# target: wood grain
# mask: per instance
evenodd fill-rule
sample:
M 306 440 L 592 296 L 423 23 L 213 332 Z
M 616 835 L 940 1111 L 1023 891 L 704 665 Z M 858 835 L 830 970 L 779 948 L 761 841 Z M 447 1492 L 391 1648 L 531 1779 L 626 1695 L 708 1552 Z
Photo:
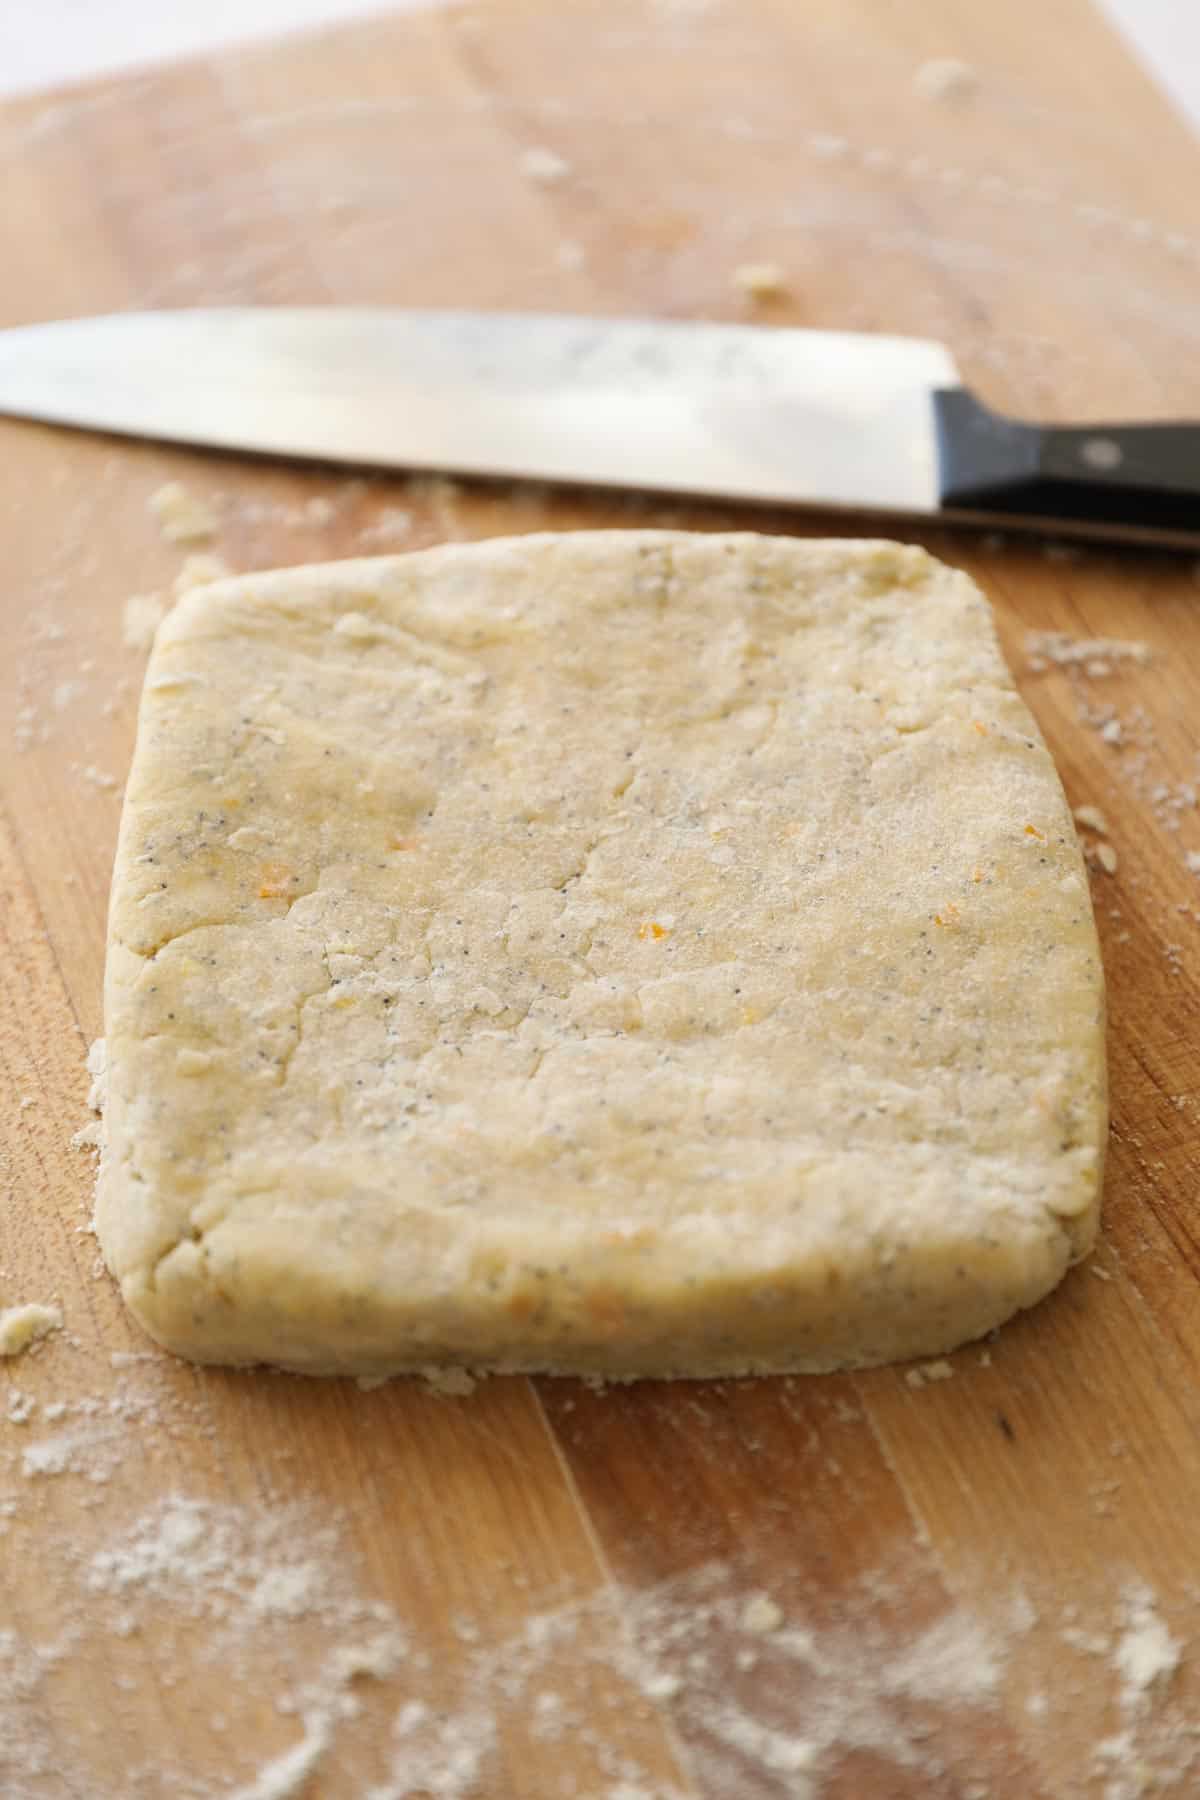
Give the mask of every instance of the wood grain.
M 84 1118 L 83 1049 L 99 1030 L 106 887 L 142 669 L 119 627 L 130 594 L 170 590 L 181 556 L 157 537 L 145 501 L 169 477 L 215 499 L 221 553 L 238 570 L 506 532 L 631 522 L 840 533 L 846 521 L 563 491 L 300 470 L 0 422 L 7 664 L 0 690 L 0 943 L 3 955 L 0 1301 L 60 1299 L 66 1328 L 0 1372 L 0 1793 L 6 1800 L 254 1793 L 255 1770 L 312 1738 L 294 1794 L 613 1800 L 903 1800 L 1195 1793 L 1200 1459 L 1200 1056 L 1200 879 L 1186 862 L 1200 847 L 1200 589 L 1186 559 L 926 531 L 915 536 L 980 579 L 1073 802 L 1102 807 L 1119 864 L 1093 878 L 1110 991 L 1113 1125 L 1103 1243 L 1036 1312 L 952 1358 L 949 1380 L 893 1369 L 828 1379 L 591 1389 L 577 1383 L 496 1381 L 465 1397 L 188 1368 L 148 1350 L 124 1316 L 87 1231 L 91 1165 L 69 1140 Z M 0 115 L 0 322 L 150 305 L 338 300 L 735 318 L 940 335 L 993 402 L 1053 418 L 1200 413 L 1200 173 L 1195 142 L 1084 2 L 890 0 L 498 0 L 402 16 L 12 105 Z M 199 1577 L 103 1561 L 168 1516 L 198 1520 L 226 1560 Z M 1143 641 L 1150 661 L 1035 662 L 1029 632 Z M 329 1657 L 395 1625 L 408 1646 L 393 1672 L 343 1681 Z M 1143 1693 L 1127 1672 L 1150 1620 L 1170 1634 L 1179 1664 Z M 779 263 L 788 291 L 757 308 L 731 282 L 743 261 Z M 945 54 L 969 65 L 962 92 L 922 100 L 913 74 Z M 520 152 L 538 145 L 566 159 L 565 178 L 542 186 L 521 173 Z M 781 1630 L 755 1633 L 744 1609 L 760 1593 L 782 1609 Z M 262 1546 L 272 1518 L 286 1520 L 293 1548 Z M 281 1561 L 295 1592 L 257 1585 Z

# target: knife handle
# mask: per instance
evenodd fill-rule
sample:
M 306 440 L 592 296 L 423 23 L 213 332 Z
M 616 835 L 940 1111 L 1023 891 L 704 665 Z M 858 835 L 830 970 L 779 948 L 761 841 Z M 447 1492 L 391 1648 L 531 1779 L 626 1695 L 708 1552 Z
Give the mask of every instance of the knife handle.
M 938 450 L 940 506 L 947 511 L 1056 520 L 1200 532 L 1200 422 L 1043 427 L 1012 419 L 991 411 L 964 388 L 935 390 L 933 401 Z

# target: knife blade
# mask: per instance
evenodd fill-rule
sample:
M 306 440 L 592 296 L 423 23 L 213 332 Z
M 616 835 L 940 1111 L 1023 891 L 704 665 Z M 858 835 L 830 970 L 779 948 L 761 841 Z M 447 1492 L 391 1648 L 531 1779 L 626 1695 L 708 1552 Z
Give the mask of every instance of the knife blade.
M 360 465 L 536 479 L 942 520 L 1039 526 L 1184 544 L 1200 542 L 1200 423 L 1038 426 L 993 413 L 963 387 L 951 355 L 936 342 L 894 336 L 656 320 L 306 306 L 115 314 L 0 331 L 0 413 L 71 426 L 247 452 Z

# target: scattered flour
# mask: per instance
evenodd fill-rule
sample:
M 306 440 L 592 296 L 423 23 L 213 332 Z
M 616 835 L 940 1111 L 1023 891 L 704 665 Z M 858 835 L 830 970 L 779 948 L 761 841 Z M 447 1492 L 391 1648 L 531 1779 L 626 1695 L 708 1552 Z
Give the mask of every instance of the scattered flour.
M 182 482 L 166 483 L 150 496 L 147 505 L 158 525 L 162 538 L 174 544 L 202 543 L 212 539 L 217 529 L 216 514 L 209 503 L 192 494 Z
M 971 65 L 961 59 L 952 57 L 941 57 L 928 60 L 919 67 L 913 77 L 913 91 L 919 98 L 929 101 L 947 101 L 964 99 L 974 93 L 978 86 L 978 77 Z
M 359 541 L 364 547 L 389 546 L 406 540 L 412 532 L 413 516 L 410 510 L 398 507 L 384 507 L 370 524 L 362 528 L 358 535 Z
M 53 1331 L 61 1328 L 63 1321 L 59 1306 L 36 1303 L 23 1303 L 0 1310 L 0 1358 L 16 1357 Z
M 42 1421 L 62 1428 L 25 1444 L 19 1455 L 19 1472 L 27 1479 L 73 1475 L 98 1486 L 108 1482 L 130 1454 L 138 1451 L 149 1440 L 157 1446 L 167 1416 L 158 1396 L 145 1390 L 121 1385 L 104 1397 L 90 1397 L 69 1401 L 47 1401 L 41 1408 Z M 144 1435 L 144 1427 L 154 1428 L 155 1435 L 147 1441 Z
M 22 1451 L 20 1462 L 21 1472 L 28 1479 L 59 1476 L 67 1473 L 80 1475 L 97 1485 L 107 1482 L 121 1458 L 113 1459 L 106 1453 L 116 1445 L 122 1436 L 122 1427 L 115 1423 L 89 1420 L 37 1440 Z
M 536 1744 L 570 1743 L 574 1767 L 562 1790 L 609 1800 L 681 1800 L 681 1795 L 638 1760 L 638 1742 L 613 1728 L 616 1719 L 666 1708 L 679 1737 L 700 1760 L 713 1794 L 771 1793 L 785 1800 L 817 1800 L 848 1759 L 866 1755 L 895 1772 L 897 1791 L 942 1790 L 952 1717 L 967 1724 L 972 1742 L 987 1743 L 1012 1643 L 1038 1621 L 1024 1596 L 1002 1625 L 989 1626 L 955 1606 L 925 1624 L 891 1620 L 878 1601 L 893 1586 L 878 1574 L 844 1593 L 839 1616 L 808 1627 L 761 1590 L 746 1591 L 733 1567 L 715 1562 L 646 1590 L 609 1587 L 560 1608 L 529 1613 L 508 1635 L 488 1635 L 482 1621 L 459 1619 L 456 1655 L 430 1651 L 387 1607 L 365 1595 L 342 1544 L 340 1526 L 281 1496 L 234 1505 L 177 1493 L 157 1501 L 81 1560 L 64 1555 L 78 1587 L 87 1667 L 115 1639 L 153 1641 L 156 1683 L 228 1679 L 219 1728 L 237 1743 L 243 1695 L 260 1707 L 266 1680 L 278 1714 L 295 1722 L 295 1740 L 220 1792 L 221 1800 L 302 1800 L 315 1779 L 340 1792 L 333 1756 L 360 1716 L 377 1772 L 356 1791 L 375 1800 L 470 1800 L 502 1790 L 502 1743 L 518 1721 Z M 1142 1758 L 1152 1690 L 1164 1688 L 1182 1658 L 1149 1590 L 1136 1586 L 1121 1598 L 1110 1637 L 1073 1628 L 1063 1636 L 1081 1653 L 1106 1655 L 1119 1680 L 1129 1758 Z M 0 1632 L 0 1728 L 20 1736 L 25 1776 L 21 1800 L 49 1797 L 55 1764 L 38 1735 L 36 1696 L 49 1678 L 49 1663 Z M 954 1792 L 998 1792 L 1004 1766 L 984 1762 Z M 218 1795 L 164 1775 L 153 1791 Z M 366 1717 L 357 1682 L 396 1683 L 377 1692 Z M 1026 1712 L 1050 1730 L 1054 1709 L 1044 1698 Z M 322 1648 L 297 1635 L 301 1620 L 325 1636 Z M 1117 1768 L 1117 1752 L 1100 1744 L 1097 1767 Z M 1175 1761 L 1191 1755 L 1190 1745 L 1172 1742 Z
M 552 185 L 563 181 L 571 172 L 571 163 L 552 150 L 543 146 L 532 146 L 521 152 L 518 161 L 519 172 L 527 179 L 545 185 Z
M 1152 653 L 1148 645 L 1142 641 L 1107 638 L 1076 638 L 1065 632 L 1037 631 L 1026 634 L 1025 644 L 1030 670 L 1041 671 L 1051 665 L 1080 668 L 1084 673 L 1095 678 L 1103 678 L 1113 673 L 1115 665 L 1133 663 L 1140 666 L 1147 666 L 1152 660 Z
M 326 527 L 334 521 L 337 511 L 336 502 L 327 496 L 318 495 L 309 497 L 302 505 L 301 510 L 304 523 L 311 527 L 321 529 Z
M 1148 1691 L 1158 1683 L 1165 1683 L 1175 1672 L 1180 1664 L 1181 1646 L 1172 1636 L 1158 1613 L 1155 1599 L 1150 1590 L 1135 1586 L 1126 1594 L 1123 1605 L 1123 1627 L 1112 1653 L 1112 1665 L 1122 1679 L 1122 1704 L 1128 1710 L 1142 1703 Z
M 54 710 L 59 713 L 65 712 L 85 691 L 84 683 L 75 679 L 67 679 L 57 683 L 52 691 L 51 699 Z
M 328 1712 L 323 1711 L 305 1723 L 304 1737 L 294 1747 L 275 1758 L 261 1769 L 257 1776 L 231 1793 L 227 1800 L 293 1800 L 300 1792 L 333 1742 L 333 1720 Z
M 371 1615 L 359 1602 L 347 1599 L 337 1579 L 338 1534 L 333 1527 L 315 1526 L 302 1508 L 286 1503 L 256 1511 L 175 1494 L 153 1504 L 111 1546 L 94 1554 L 83 1575 L 89 1593 L 124 1598 L 135 1594 L 141 1602 L 170 1608 L 178 1615 L 200 1617 L 234 1626 L 243 1633 L 262 1621 L 318 1617 L 333 1624 L 358 1624 Z
M 118 778 L 93 764 L 81 766 L 77 764 L 71 765 L 89 785 L 107 791 L 115 791 L 120 785 Z
M 27 703 L 17 709 L 14 724 L 14 742 L 18 752 L 25 752 L 35 745 L 47 742 L 50 735 L 50 728 L 33 705 Z
M 367 489 L 367 483 L 362 477 L 352 477 L 339 484 L 332 494 L 312 495 L 298 502 L 249 498 L 239 492 L 223 495 L 223 502 L 238 522 L 249 527 L 264 526 L 303 530 L 322 530 L 333 524 L 345 510 L 359 502 Z M 223 564 L 218 574 L 197 574 L 197 581 L 217 579 L 230 572 Z

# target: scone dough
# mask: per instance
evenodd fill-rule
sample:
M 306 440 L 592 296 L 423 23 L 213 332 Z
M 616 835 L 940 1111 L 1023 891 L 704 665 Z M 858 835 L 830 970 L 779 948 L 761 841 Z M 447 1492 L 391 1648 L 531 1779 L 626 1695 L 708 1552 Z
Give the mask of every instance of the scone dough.
M 106 981 L 109 1093 L 96 1225 L 128 1304 L 155 1339 L 187 1357 L 319 1371 L 381 1372 L 432 1364 L 638 1376 L 825 1369 L 945 1351 L 1040 1299 L 1094 1238 L 1106 1123 L 1102 976 L 1082 856 L 1052 760 L 1001 659 L 986 602 L 971 582 L 912 546 L 650 531 L 524 537 L 226 580 L 186 595 L 159 631 L 145 686 L 114 877 Z

